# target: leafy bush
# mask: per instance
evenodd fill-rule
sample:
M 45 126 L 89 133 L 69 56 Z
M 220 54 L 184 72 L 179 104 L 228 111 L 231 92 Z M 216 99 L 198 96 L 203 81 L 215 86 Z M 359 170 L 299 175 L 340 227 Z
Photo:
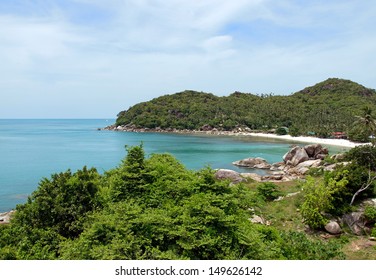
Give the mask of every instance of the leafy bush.
M 351 164 L 337 168 L 335 171 L 326 175 L 326 180 L 337 180 L 346 179 L 347 181 L 346 187 L 340 192 L 336 194 L 334 206 L 338 210 L 345 207 L 351 202 L 353 196 L 369 179 L 369 170 L 365 167 L 354 162 Z M 362 192 L 357 195 L 356 200 L 360 200 L 375 196 L 374 195 L 376 186 L 376 182 L 373 182 L 369 188 Z M 371 176 L 373 176 L 373 172 L 371 172 Z
M 349 140 L 356 142 L 366 143 L 369 142 L 369 138 L 370 134 L 365 130 L 360 127 L 355 126 L 355 127 L 350 128 L 348 132 L 348 136 Z
M 278 186 L 275 184 L 271 182 L 264 182 L 266 183 L 262 183 L 257 186 L 257 191 L 260 197 L 261 196 L 264 200 L 268 201 L 271 201 L 277 198 L 282 195 L 282 194 Z
M 363 145 L 350 149 L 345 155 L 346 160 L 348 161 L 352 161 L 354 164 L 359 165 L 366 168 L 371 170 L 376 171 L 376 147 L 371 145 Z
M 299 136 L 303 134 L 301 130 L 298 130 L 300 129 L 294 126 L 292 127 L 290 127 L 289 130 L 289 134 L 294 137 L 295 137 Z
M 83 221 L 86 214 L 94 210 L 97 206 L 96 196 L 99 186 L 100 176 L 95 168 L 90 169 L 84 168 L 73 173 L 69 170 L 65 172 L 57 174 L 53 174 L 50 179 L 45 178 L 40 182 L 39 187 L 28 199 L 27 203 L 23 205 L 18 205 L 14 220 L 15 223 L 32 226 L 35 228 L 45 229 L 52 228 L 61 235 L 68 238 L 73 238 L 79 235 L 83 229 Z
M 365 218 L 371 223 L 374 223 L 373 228 L 370 235 L 373 237 L 376 237 L 376 207 L 368 205 L 369 206 L 366 206 L 364 214 Z
M 284 135 L 288 134 L 288 129 L 285 127 L 278 127 L 275 132 L 277 135 Z
M 376 222 L 376 207 L 368 205 L 365 208 L 364 215 L 367 219 L 373 222 Z
M 320 240 L 314 241 L 310 240 L 304 233 L 300 232 L 289 232 L 283 232 L 281 235 L 283 242 L 282 250 L 282 254 L 289 260 L 321 260 L 340 259 L 344 259 L 345 257 L 341 250 L 341 245 L 332 241 L 327 243 Z
M 329 155 L 327 155 L 323 160 L 322 164 L 328 164 L 328 165 L 336 163 L 337 161 L 334 159 Z
M 303 185 L 304 193 L 304 201 L 301 207 L 301 213 L 304 220 L 307 225 L 314 229 L 319 229 L 323 227 L 328 221 L 325 217 L 325 213 L 338 213 L 343 211 L 343 201 L 341 205 L 341 195 L 346 188 L 347 181 L 346 177 L 340 178 L 329 178 L 327 182 L 323 181 L 317 181 L 311 177 L 307 177 L 306 183 Z
M 327 219 L 323 215 L 325 211 L 328 211 L 331 207 L 331 201 L 332 199 L 330 191 L 323 182 L 317 182 L 311 177 L 307 177 L 307 182 L 303 185 L 304 195 L 304 201 L 301 206 L 301 213 L 304 220 L 307 225 L 314 229 L 318 229 L 323 227 L 327 223 Z
M 308 175 L 312 177 L 319 177 L 323 175 L 324 175 L 325 172 L 323 168 L 317 167 L 319 168 L 313 167 L 311 167 L 307 173 L 307 175 Z

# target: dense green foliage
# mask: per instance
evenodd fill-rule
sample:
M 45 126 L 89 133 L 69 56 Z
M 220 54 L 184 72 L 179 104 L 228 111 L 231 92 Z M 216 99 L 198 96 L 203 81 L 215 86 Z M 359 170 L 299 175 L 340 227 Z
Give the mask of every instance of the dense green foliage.
M 277 185 L 271 182 L 266 182 L 258 185 L 257 190 L 258 193 L 261 198 L 267 201 L 271 201 L 278 198 L 278 197 L 282 195 L 282 194 Z
M 352 161 L 355 165 L 360 166 L 367 168 L 368 168 L 373 171 L 376 171 L 376 149 L 374 146 L 370 145 L 364 145 L 353 148 L 346 153 L 346 157 L 345 160 L 350 161 Z
M 323 214 L 328 213 L 339 212 L 337 205 L 342 209 L 342 205 L 347 203 L 342 200 L 343 193 L 347 193 L 346 186 L 348 182 L 345 176 L 342 178 L 331 178 L 326 182 L 318 182 L 314 179 L 312 177 L 308 177 L 306 182 L 304 185 L 305 199 L 301 207 L 301 213 L 307 225 L 314 229 L 319 229 L 323 227 L 328 221 Z M 343 203 L 341 204 L 336 201 L 340 201 Z
M 373 115 L 372 114 L 372 108 L 368 105 L 364 107 L 360 116 L 354 116 L 356 117 L 356 121 L 354 122 L 354 126 L 350 129 L 349 133 L 349 137 L 354 140 L 361 142 L 368 142 L 371 140 L 372 143 L 375 144 L 376 128 L 376 121 Z
M 332 78 L 287 96 L 257 95 L 236 92 L 227 97 L 218 97 L 212 94 L 189 91 L 159 97 L 147 102 L 140 103 L 118 114 L 116 125 L 132 125 L 138 128 L 154 128 L 159 127 L 163 129 L 175 128 L 180 129 L 194 129 L 198 130 L 205 126 L 225 130 L 230 130 L 236 127 L 246 127 L 259 130 L 279 128 L 278 132 L 285 133 L 282 127 L 286 127 L 291 135 L 299 135 L 314 134 L 320 137 L 328 137 L 333 132 L 339 131 L 350 133 L 355 139 L 359 135 L 358 130 L 368 133 L 360 123 L 364 124 L 364 109 L 367 105 L 371 111 L 376 109 L 376 91 L 347 80 Z M 354 140 L 367 141 L 368 136 Z
M 367 219 L 372 222 L 376 222 L 376 207 L 368 205 L 369 206 L 366 206 L 364 214 L 366 218 Z
M 286 258 L 290 260 L 311 260 L 334 259 L 340 259 L 344 258 L 343 254 L 338 252 L 340 248 L 340 245 L 336 243 L 330 243 L 326 244 L 319 240 L 315 241 L 309 240 L 305 234 L 301 232 L 288 232 L 286 233 L 282 233 L 282 239 L 284 240 L 283 253 Z
M 373 224 L 373 228 L 371 232 L 371 236 L 376 237 L 376 207 L 368 205 L 367 205 L 365 209 L 364 215 L 365 217 L 368 221 L 368 223 Z
M 320 241 L 313 241 L 303 233 L 289 232 L 282 232 L 272 226 L 254 224 L 249 221 L 251 214 L 249 209 L 257 206 L 259 199 L 257 191 L 252 191 L 243 184 L 232 185 L 227 181 L 216 181 L 213 172 L 209 167 L 198 171 L 189 171 L 172 156 L 165 154 L 156 154 L 145 159 L 142 145 L 129 148 L 127 156 L 118 167 L 101 175 L 94 169 L 84 168 L 73 173 L 69 171 L 55 175 L 41 181 L 38 189 L 33 193 L 25 204 L 17 207 L 15 215 L 9 225 L 0 226 L 0 259 L 193 259 L 324 259 L 343 258 L 337 245 Z
M 326 172 L 322 180 L 309 177 L 303 187 L 305 195 L 301 210 L 302 215 L 305 221 L 311 228 L 318 229 L 323 227 L 327 221 L 324 214 L 329 214 L 339 216 L 351 210 L 351 201 L 359 202 L 367 198 L 373 198 L 376 194 L 376 146 L 364 145 L 352 149 L 346 153 L 345 160 L 352 162 L 345 165 L 340 165 L 332 172 Z M 372 211 L 367 214 L 372 215 Z

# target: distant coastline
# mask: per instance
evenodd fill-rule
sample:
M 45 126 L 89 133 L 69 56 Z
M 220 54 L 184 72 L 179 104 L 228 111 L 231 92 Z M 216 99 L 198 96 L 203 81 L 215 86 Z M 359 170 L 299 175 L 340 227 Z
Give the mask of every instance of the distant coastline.
M 334 146 L 348 148 L 353 148 L 357 146 L 364 145 L 370 143 L 356 143 L 346 139 L 338 139 L 322 138 L 307 136 L 298 136 L 294 137 L 290 135 L 278 135 L 271 133 L 267 133 L 244 131 L 220 131 L 215 129 L 206 131 L 200 130 L 190 130 L 186 129 L 182 130 L 174 129 L 162 129 L 158 128 L 154 129 L 144 128 L 137 128 L 130 126 L 122 126 L 110 125 L 100 130 L 122 131 L 125 132 L 138 132 L 142 133 L 145 132 L 168 133 L 196 134 L 212 135 L 223 136 L 247 136 L 263 138 L 268 139 L 274 139 L 284 141 L 289 141 L 305 143 L 311 143 Z

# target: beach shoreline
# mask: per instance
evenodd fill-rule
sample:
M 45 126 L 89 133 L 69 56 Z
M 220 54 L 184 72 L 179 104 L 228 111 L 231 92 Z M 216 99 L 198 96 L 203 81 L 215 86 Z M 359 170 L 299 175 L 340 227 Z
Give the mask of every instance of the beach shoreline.
M 252 133 L 250 132 L 246 135 L 257 137 L 273 139 L 278 139 L 286 141 L 293 141 L 305 143 L 312 143 L 324 145 L 336 146 L 340 147 L 353 148 L 362 145 L 371 144 L 369 143 L 356 143 L 346 139 L 338 139 L 322 138 L 307 136 L 299 136 L 295 137 L 288 135 L 280 135 L 264 133 Z
M 210 130 L 206 131 L 198 130 L 190 130 L 186 129 L 182 130 L 172 129 L 167 130 L 161 129 L 152 129 L 142 128 L 142 129 L 131 127 L 119 126 L 112 125 L 102 129 L 105 130 L 117 131 L 130 132 L 136 132 L 145 133 L 149 132 L 154 133 L 171 133 L 184 134 L 201 135 L 224 136 L 232 136 L 253 137 L 293 142 L 297 142 L 311 144 L 317 144 L 333 146 L 347 148 L 353 148 L 362 145 L 366 145 L 371 143 L 358 143 L 345 139 L 321 138 L 309 136 L 300 136 L 282 135 L 278 135 L 271 133 L 267 133 L 244 131 L 230 131 Z

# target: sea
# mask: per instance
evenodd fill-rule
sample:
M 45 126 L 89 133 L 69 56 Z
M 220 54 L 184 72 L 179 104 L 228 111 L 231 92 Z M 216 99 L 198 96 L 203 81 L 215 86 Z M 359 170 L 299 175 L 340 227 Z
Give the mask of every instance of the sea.
M 221 136 L 189 134 L 121 132 L 98 130 L 115 122 L 115 119 L 18 119 L 14 120 L 0 119 L 0 213 L 12 210 L 19 204 L 26 202 L 28 196 L 37 189 L 42 178 L 50 178 L 51 174 L 63 172 L 69 169 L 75 171 L 85 166 L 94 167 L 101 173 L 118 166 L 126 155 L 126 146 L 138 145 L 142 143 L 147 157 L 154 153 L 168 153 L 174 156 L 189 169 L 198 170 L 205 167 L 230 169 L 241 172 L 255 172 L 248 169 L 241 169 L 231 164 L 234 161 L 250 157 L 262 157 L 271 163 L 281 161 L 283 156 L 294 142 L 284 142 L 248 136 Z

